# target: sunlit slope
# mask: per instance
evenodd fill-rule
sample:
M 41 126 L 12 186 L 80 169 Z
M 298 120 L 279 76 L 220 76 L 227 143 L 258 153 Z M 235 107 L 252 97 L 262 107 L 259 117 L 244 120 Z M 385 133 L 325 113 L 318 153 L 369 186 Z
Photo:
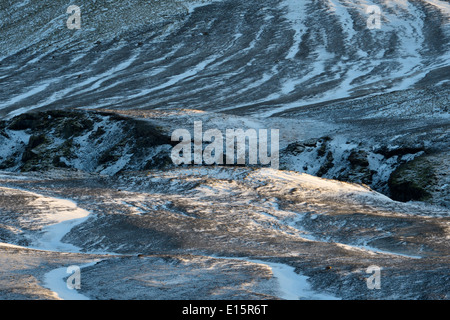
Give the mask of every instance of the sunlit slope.
M 44 280 L 57 269 L 64 271 L 56 280 L 63 285 L 68 265 L 83 265 L 89 260 L 101 258 L 102 262 L 82 270 L 83 284 L 81 293 L 94 299 L 169 299 L 228 298 L 263 299 L 304 297 L 297 278 L 306 276 L 311 287 L 318 293 L 345 299 L 448 299 L 449 232 L 449 210 L 420 204 L 396 202 L 363 186 L 319 178 L 304 174 L 266 169 L 204 167 L 164 171 L 157 170 L 108 177 L 63 171 L 21 174 L 1 173 L 0 183 L 8 186 L 0 188 L 1 259 L 3 268 L 0 296 L 11 297 L 11 292 L 25 294 L 38 293 L 40 288 L 30 284 L 31 275 Z M 367 290 L 367 268 L 373 265 L 382 267 L 382 290 Z M 46 261 L 39 269 L 15 270 L 31 259 Z M 54 262 L 69 258 L 79 260 L 68 264 Z M 16 283 L 24 283 L 26 275 L 28 284 L 18 288 Z M 64 221 L 69 215 L 76 219 Z M 198 285 L 192 287 L 192 278 Z

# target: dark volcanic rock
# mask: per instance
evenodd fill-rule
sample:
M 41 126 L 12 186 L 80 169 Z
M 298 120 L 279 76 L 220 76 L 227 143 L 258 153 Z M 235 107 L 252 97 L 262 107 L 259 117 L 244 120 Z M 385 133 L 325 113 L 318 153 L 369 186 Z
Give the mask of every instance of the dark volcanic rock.
M 5 123 L 2 136 L 3 144 L 8 144 L 17 151 L 13 154 L 5 155 L 0 160 L 0 168 L 7 170 L 34 171 L 47 170 L 55 167 L 76 169 L 91 172 L 102 172 L 108 174 L 113 174 L 125 170 L 144 170 L 154 166 L 160 168 L 171 165 L 168 149 L 171 143 L 170 138 L 166 136 L 148 122 L 124 117 L 114 114 L 79 111 L 52 110 L 50 111 L 19 115 Z M 24 146 L 12 138 L 13 132 L 23 138 Z M 25 136 L 29 136 L 27 143 Z
M 369 166 L 369 162 L 367 158 L 368 155 L 366 151 L 361 150 L 359 151 L 354 151 L 356 150 L 352 151 L 349 157 L 348 156 L 348 160 L 352 166 L 356 167 L 358 166 L 363 167 L 367 167 Z
M 11 130 L 24 130 L 33 128 L 38 123 L 39 119 L 39 118 L 36 114 L 30 113 L 25 113 L 27 114 L 22 114 L 18 116 L 13 118 L 12 122 L 9 124 L 8 128 Z
M 393 172 L 388 182 L 391 193 L 391 197 L 395 200 L 401 201 L 420 200 L 427 200 L 431 195 L 428 190 L 434 183 L 435 179 L 435 175 L 431 166 L 424 158 L 418 158 L 401 166 Z

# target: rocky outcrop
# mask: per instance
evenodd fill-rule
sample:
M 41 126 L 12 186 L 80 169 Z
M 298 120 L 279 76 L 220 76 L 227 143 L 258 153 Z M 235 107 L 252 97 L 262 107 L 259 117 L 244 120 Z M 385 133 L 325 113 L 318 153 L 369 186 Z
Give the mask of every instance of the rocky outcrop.
M 171 164 L 168 151 L 171 143 L 170 139 L 149 123 L 145 121 L 128 118 L 114 114 L 96 112 L 74 111 L 53 111 L 23 114 L 8 121 L 3 121 L 0 125 L 2 134 L 0 138 L 2 144 L 9 147 L 3 150 L 0 155 L 0 166 L 1 170 L 20 171 L 37 171 L 55 168 L 65 168 L 109 174 L 114 174 L 120 171 L 139 170 L 154 168 L 160 168 Z
M 427 162 L 423 161 L 423 158 L 419 158 L 402 165 L 393 172 L 388 182 L 391 193 L 391 197 L 395 200 L 403 201 L 418 200 L 424 200 L 429 199 L 431 195 L 427 190 L 428 187 L 434 184 L 435 176 L 432 168 Z
M 388 183 L 392 199 L 400 201 L 408 201 L 413 200 L 422 201 L 445 206 L 450 206 L 450 178 L 448 172 L 448 165 L 450 157 L 448 152 L 438 152 L 440 153 L 425 154 L 407 163 L 400 165 L 391 175 Z
M 398 201 L 424 201 L 435 204 L 446 206 L 450 206 L 450 196 L 449 191 L 450 179 L 448 172 L 449 153 L 445 151 L 424 148 L 413 144 L 395 147 L 390 145 L 382 145 L 376 148 L 367 143 L 358 143 L 350 140 L 328 138 L 315 139 L 313 144 L 311 139 L 306 142 L 298 141 L 290 144 L 281 151 L 280 161 L 282 169 L 298 171 L 321 177 L 366 185 Z

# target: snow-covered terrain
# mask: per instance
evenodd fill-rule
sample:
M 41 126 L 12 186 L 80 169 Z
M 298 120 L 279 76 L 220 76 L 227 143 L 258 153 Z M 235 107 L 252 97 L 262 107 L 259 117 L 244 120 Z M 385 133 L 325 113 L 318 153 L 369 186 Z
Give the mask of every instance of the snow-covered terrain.
M 56 259 L 50 255 L 78 254 L 78 265 L 97 262 L 82 269 L 83 278 L 80 293 L 86 297 L 97 299 L 120 298 L 159 299 L 161 285 L 166 287 L 166 299 L 189 298 L 222 299 L 236 297 L 253 298 L 257 297 L 294 299 L 369 298 L 445 298 L 449 242 L 450 212 L 443 208 L 394 201 L 363 186 L 319 178 L 308 175 L 269 169 L 229 168 L 225 167 L 152 171 L 147 174 L 120 175 L 106 179 L 95 175 L 72 177 L 57 171 L 47 174 L 28 173 L 25 179 L 1 180 L 9 187 L 2 189 L 2 225 L 8 225 L 10 230 L 3 229 L 2 237 L 8 245 L 1 244 L 3 255 L 15 255 L 29 247 L 42 256 L 46 251 L 51 262 Z M 386 270 L 383 290 L 371 291 L 366 288 L 365 269 L 375 264 Z M 58 291 L 65 282 L 63 268 L 59 265 L 40 275 L 45 287 Z M 72 218 L 72 210 L 81 211 L 88 207 L 92 214 L 82 224 L 74 224 L 63 238 L 57 221 Z M 187 288 L 194 279 L 216 283 L 199 289 Z M 72 202 L 51 201 L 60 197 L 78 202 L 75 208 Z M 1 295 L 7 298 L 10 292 L 7 285 Z M 236 274 L 231 278 L 226 276 L 225 269 Z M 36 204 L 32 211 L 25 209 L 31 204 Z M 417 278 L 427 282 L 427 288 L 423 286 Z M 56 241 L 45 241 L 50 234 Z M 68 206 L 65 211 L 53 209 Z M 142 271 L 143 263 L 151 264 Z M 5 261 L 7 269 L 14 268 Z M 158 272 L 163 267 L 164 275 Z
M 57 0 L 45 5 L 37 1 L 1 1 L 2 8 L 0 18 L 2 25 L 0 79 L 2 85 L 0 107 L 2 114 L 11 116 L 39 108 L 100 108 L 185 108 L 207 110 L 225 110 L 261 116 L 267 116 L 301 106 L 343 98 L 371 95 L 414 87 L 420 84 L 447 81 L 449 66 L 450 9 L 447 1 L 402 1 L 286 0 L 282 1 L 268 0 L 253 2 L 234 0 L 212 1 L 134 1 L 131 5 L 106 1 L 79 1 L 83 22 L 81 30 L 67 30 L 66 2 Z M 380 29 L 367 29 L 367 9 L 369 5 L 378 5 L 382 13 Z
M 81 30 L 67 29 L 67 1 L 0 0 L 0 299 L 449 299 L 450 285 L 450 111 L 450 3 L 443 0 L 263 0 L 255 1 L 225 0 L 77 1 L 81 11 Z M 280 136 L 279 170 L 257 165 L 197 166 L 175 166 L 170 157 L 172 132 L 177 129 L 194 130 L 194 121 L 202 121 L 203 129 L 278 129 Z M 66 287 L 67 266 L 81 267 L 81 289 L 74 291 Z M 367 267 L 381 267 L 381 289 L 369 290 Z M 368 28 L 372 6 L 380 9 L 380 28 Z

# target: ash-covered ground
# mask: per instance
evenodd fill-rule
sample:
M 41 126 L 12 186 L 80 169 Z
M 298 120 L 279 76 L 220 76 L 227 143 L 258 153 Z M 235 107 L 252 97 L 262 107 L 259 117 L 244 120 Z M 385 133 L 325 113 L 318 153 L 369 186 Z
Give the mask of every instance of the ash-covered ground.
M 438 0 L 402 1 L 287 0 L 239 1 L 136 1 L 130 2 L 80 1 L 82 29 L 68 30 L 65 1 L 0 1 L 0 226 L 0 299 L 437 299 L 450 299 L 450 216 L 449 133 L 450 3 Z M 174 166 L 170 155 L 174 142 L 169 138 L 175 129 L 194 130 L 194 121 L 202 121 L 203 129 L 280 129 L 279 169 L 255 165 Z M 68 266 L 81 267 L 81 289 L 72 291 L 66 288 Z M 381 29 L 367 29 L 367 6 L 376 4 L 381 10 Z M 381 268 L 380 289 L 368 288 L 369 266 Z

